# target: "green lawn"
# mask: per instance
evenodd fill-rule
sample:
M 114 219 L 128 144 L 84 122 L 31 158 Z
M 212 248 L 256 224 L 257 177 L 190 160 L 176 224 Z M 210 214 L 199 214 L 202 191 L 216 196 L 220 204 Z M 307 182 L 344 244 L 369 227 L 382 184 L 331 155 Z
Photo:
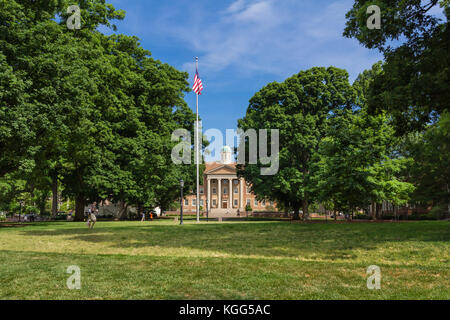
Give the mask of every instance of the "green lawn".
M 208 222 L 197 223 L 188 220 L 182 227 L 170 220 L 147 222 L 98 222 L 94 230 L 88 230 L 84 223 L 45 223 L 20 227 L 0 227 L 0 299 L 277 299 L 450 299 L 450 222 L 365 223 L 341 224 L 305 224 L 276 221 Z M 379 265 L 382 273 L 381 290 L 368 290 L 366 286 L 366 268 L 371 265 Z M 69 290 L 65 283 L 70 275 L 65 272 L 69 265 L 78 265 L 81 269 L 81 290 Z

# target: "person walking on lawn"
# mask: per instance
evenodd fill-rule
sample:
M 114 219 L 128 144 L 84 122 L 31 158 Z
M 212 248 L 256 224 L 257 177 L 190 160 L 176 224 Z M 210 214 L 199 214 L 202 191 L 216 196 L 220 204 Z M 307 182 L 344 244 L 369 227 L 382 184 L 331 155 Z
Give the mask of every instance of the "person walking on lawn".
M 88 215 L 87 224 L 89 229 L 93 229 L 96 222 L 96 213 L 98 213 L 98 209 L 96 207 L 97 202 L 93 202 L 90 206 L 88 210 Z

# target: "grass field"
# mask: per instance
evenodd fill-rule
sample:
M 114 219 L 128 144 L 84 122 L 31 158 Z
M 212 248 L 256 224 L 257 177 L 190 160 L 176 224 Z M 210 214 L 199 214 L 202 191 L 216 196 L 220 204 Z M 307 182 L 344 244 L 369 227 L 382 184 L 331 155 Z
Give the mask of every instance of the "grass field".
M 84 223 L 46 223 L 17 227 L 0 226 L 0 299 L 450 299 L 450 222 L 365 223 L 341 224 L 305 224 L 274 221 L 227 222 L 221 223 L 188 221 L 181 227 L 170 220 L 147 222 L 98 222 L 94 230 L 88 230 Z M 382 271 L 381 290 L 368 290 L 366 270 L 369 265 L 378 265 Z M 65 272 L 69 265 L 78 265 L 81 269 L 81 290 L 69 290 L 65 284 L 70 275 Z

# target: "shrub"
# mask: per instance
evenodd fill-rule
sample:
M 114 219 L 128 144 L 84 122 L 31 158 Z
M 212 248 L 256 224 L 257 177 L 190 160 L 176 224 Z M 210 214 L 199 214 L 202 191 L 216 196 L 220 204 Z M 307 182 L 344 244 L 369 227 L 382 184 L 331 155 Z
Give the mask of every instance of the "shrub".
M 52 218 L 57 221 L 62 221 L 67 220 L 67 215 L 65 214 L 59 214 L 56 216 Z
M 358 213 L 354 215 L 353 219 L 362 220 L 371 220 L 371 217 L 365 214 Z
M 428 214 L 428 216 L 432 217 L 435 220 L 445 219 L 447 215 L 448 211 L 448 206 L 446 205 L 439 205 L 441 206 L 436 206 L 432 208 L 432 209 Z
M 408 217 L 408 220 L 415 220 L 419 221 L 428 220 L 437 220 L 437 218 L 435 214 L 432 214 L 431 212 L 426 214 L 421 214 L 415 213 Z

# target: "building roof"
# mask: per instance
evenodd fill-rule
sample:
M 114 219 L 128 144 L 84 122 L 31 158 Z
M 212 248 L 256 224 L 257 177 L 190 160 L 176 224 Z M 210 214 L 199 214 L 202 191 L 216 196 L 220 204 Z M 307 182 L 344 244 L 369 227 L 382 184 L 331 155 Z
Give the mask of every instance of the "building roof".
M 220 162 L 208 162 L 204 164 L 206 165 L 204 173 L 207 173 L 211 171 L 220 167 L 225 167 L 223 166 L 232 167 L 230 168 L 236 169 L 236 164 L 235 162 L 228 164 L 224 164 Z

